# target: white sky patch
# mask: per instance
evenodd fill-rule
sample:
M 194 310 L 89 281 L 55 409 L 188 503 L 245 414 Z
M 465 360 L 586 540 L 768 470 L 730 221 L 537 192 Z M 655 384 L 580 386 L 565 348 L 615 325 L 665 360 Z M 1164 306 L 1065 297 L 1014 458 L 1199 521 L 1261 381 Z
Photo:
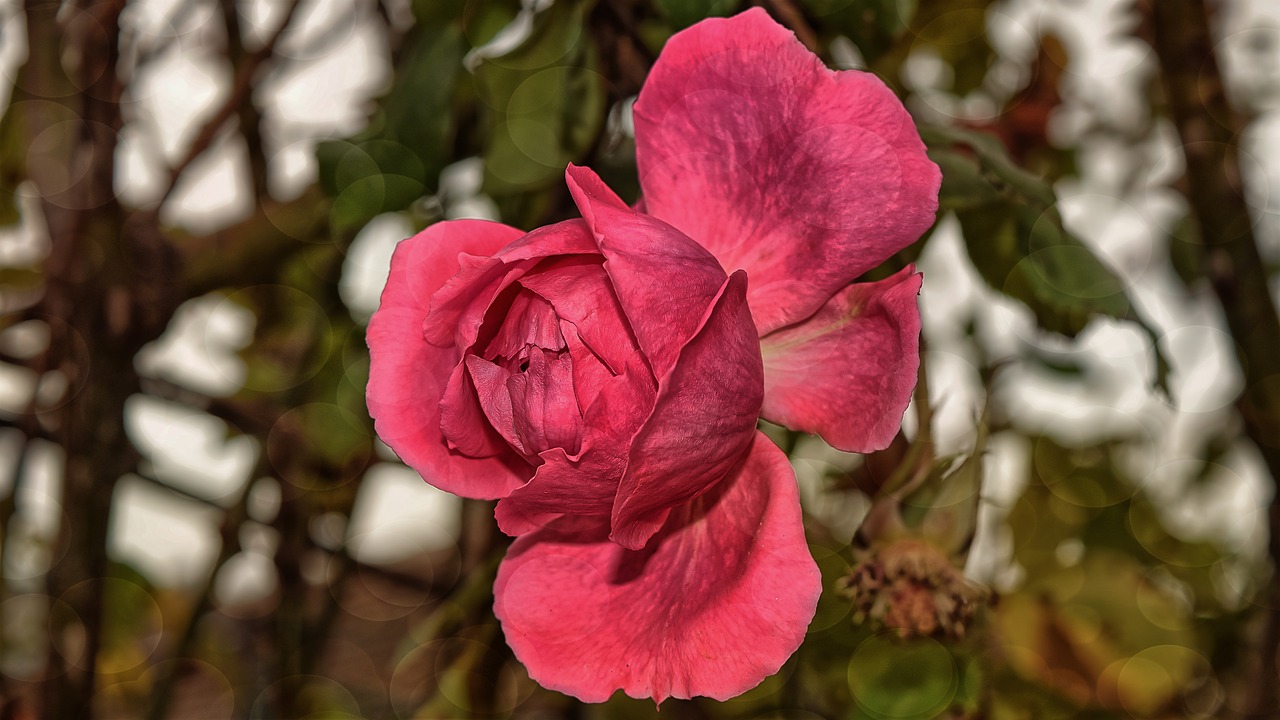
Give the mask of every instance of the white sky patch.
M 134 395 L 127 401 L 125 411 L 126 428 L 132 441 L 149 460 L 155 476 L 167 484 L 196 496 L 225 505 L 235 501 L 243 490 L 256 458 L 255 443 L 248 436 L 238 435 L 228 438 L 227 424 L 207 413 L 194 410 L 186 406 L 143 395 Z
M 318 175 L 318 162 L 315 155 L 317 142 L 313 139 L 305 139 L 285 144 L 268 156 L 268 190 L 273 197 L 285 200 L 297 197 L 310 184 L 316 182 Z
M 412 229 L 405 217 L 397 212 L 377 216 L 360 230 L 350 247 L 343 265 L 339 287 L 340 295 L 354 318 L 366 322 L 377 308 L 383 287 L 389 274 L 391 257 L 399 242 L 410 236 Z
M 444 168 L 440 175 L 440 195 L 447 219 L 462 219 L 467 218 L 500 221 L 497 204 L 488 196 L 481 192 L 484 168 L 482 159 L 477 156 L 458 161 Z
M 137 477 L 127 476 L 117 484 L 113 498 L 108 553 L 116 560 L 130 564 L 158 585 L 164 587 L 191 587 L 200 583 L 211 569 L 220 545 L 217 530 L 221 512 L 192 500 L 186 499 Z
M 375 466 L 365 477 L 347 531 L 353 555 L 359 560 L 370 563 L 391 563 L 411 557 L 427 550 L 442 549 L 456 545 L 460 530 L 461 499 L 430 486 L 413 470 L 399 464 L 386 463 Z
M 180 224 L 193 233 L 208 234 L 248 217 L 253 212 L 254 203 L 250 189 L 247 151 L 243 143 L 228 142 L 217 151 L 197 159 L 181 178 L 175 191 L 161 213 L 162 222 Z
M 198 50 L 194 44 L 190 47 L 178 43 L 138 70 L 125 101 L 125 111 L 144 125 L 168 164 L 175 164 L 181 158 L 200 129 L 218 106 L 225 102 L 230 92 L 231 77 L 229 68 L 207 50 Z
M 239 388 L 246 375 L 245 364 L 235 353 L 250 342 L 255 320 L 249 311 L 215 294 L 191 300 L 179 307 L 166 331 L 160 338 L 144 347 L 135 360 L 142 375 L 167 379 L 208 395 L 229 395 Z
M 368 109 L 367 100 L 382 90 L 390 79 L 390 64 L 385 45 L 377 36 L 375 28 L 367 20 L 354 23 L 351 33 L 334 45 L 330 51 L 312 58 L 287 62 L 282 72 L 270 74 L 256 89 L 255 95 L 270 123 L 275 148 L 305 137 L 341 137 L 355 133 L 364 127 Z
M 19 68 L 26 58 L 27 52 L 25 21 L 20 11 L 19 3 L 14 0 L 0 0 L 0 107 L 6 107 L 11 93 L 13 81 Z

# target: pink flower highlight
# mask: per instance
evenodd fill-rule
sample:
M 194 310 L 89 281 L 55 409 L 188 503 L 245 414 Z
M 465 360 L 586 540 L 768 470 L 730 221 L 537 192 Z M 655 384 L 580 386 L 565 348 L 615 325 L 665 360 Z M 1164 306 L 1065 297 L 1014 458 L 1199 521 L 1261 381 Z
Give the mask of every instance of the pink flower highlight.
M 820 592 L 820 577 L 806 545 L 794 477 L 785 455 L 755 429 L 758 416 L 822 436 L 841 450 L 867 451 L 888 445 L 907 405 L 917 369 L 919 276 L 910 268 L 877 283 L 849 284 L 918 237 L 933 220 L 940 177 L 900 102 L 871 74 L 829 71 L 761 9 L 703 22 L 671 38 L 634 108 L 644 213 L 625 206 L 590 170 L 571 166 L 565 176 L 582 218 L 526 232 L 482 221 L 440 222 L 398 246 L 382 301 L 367 330 L 372 362 L 367 402 L 380 436 L 432 485 L 466 497 L 495 499 L 498 526 L 517 538 L 497 574 L 494 608 L 511 647 L 537 682 L 586 700 L 603 701 L 619 688 L 632 697 L 733 697 L 777 671 L 802 641 Z

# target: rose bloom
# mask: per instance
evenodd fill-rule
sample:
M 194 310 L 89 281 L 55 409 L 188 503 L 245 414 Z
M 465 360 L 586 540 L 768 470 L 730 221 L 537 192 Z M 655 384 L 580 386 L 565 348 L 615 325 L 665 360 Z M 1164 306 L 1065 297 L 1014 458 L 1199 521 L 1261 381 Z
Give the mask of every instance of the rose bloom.
M 785 454 L 755 428 L 759 417 L 820 436 L 841 450 L 864 452 L 885 447 L 896 433 L 916 379 L 920 320 L 916 300 L 921 280 L 911 267 L 877 283 L 850 283 L 917 238 L 934 220 L 940 176 L 898 98 L 870 73 L 830 71 L 760 8 L 730 18 L 706 20 L 670 38 L 634 107 L 642 209 L 629 208 L 588 169 L 570 166 L 566 182 L 583 217 L 527 232 L 484 221 L 439 222 L 397 247 L 380 307 L 367 330 L 372 359 L 367 401 L 379 435 L 431 484 L 464 497 L 495 499 L 498 526 L 516 538 L 497 573 L 494 609 L 512 649 L 538 683 L 588 701 L 603 701 L 618 689 L 635 698 L 735 697 L 777 671 L 802 642 L 822 585 L 805 540 L 795 478 Z

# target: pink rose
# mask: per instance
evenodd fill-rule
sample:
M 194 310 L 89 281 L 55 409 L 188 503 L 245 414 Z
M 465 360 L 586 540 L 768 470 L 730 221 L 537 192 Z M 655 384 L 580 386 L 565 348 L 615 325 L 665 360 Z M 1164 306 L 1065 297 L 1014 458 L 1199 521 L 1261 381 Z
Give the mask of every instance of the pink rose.
M 589 701 L 603 701 L 619 688 L 634 697 L 733 697 L 777 671 L 803 639 L 820 591 L 820 574 L 808 553 L 793 474 L 785 455 L 755 428 L 758 416 L 818 435 L 842 450 L 869 451 L 889 444 L 908 402 L 917 370 L 919 276 L 910 268 L 877 283 L 849 284 L 918 237 L 933 222 L 940 176 L 897 98 L 870 74 L 830 71 L 759 9 L 698 24 L 669 40 L 634 108 L 644 210 L 629 209 L 589 170 L 570 166 L 566 179 L 583 218 L 527 232 L 480 220 L 439 223 L 398 246 L 381 305 L 367 330 L 372 362 L 367 402 L 381 437 L 434 486 L 468 497 L 496 499 L 499 527 L 516 537 L 495 582 L 495 610 L 511 647 L 539 683 Z

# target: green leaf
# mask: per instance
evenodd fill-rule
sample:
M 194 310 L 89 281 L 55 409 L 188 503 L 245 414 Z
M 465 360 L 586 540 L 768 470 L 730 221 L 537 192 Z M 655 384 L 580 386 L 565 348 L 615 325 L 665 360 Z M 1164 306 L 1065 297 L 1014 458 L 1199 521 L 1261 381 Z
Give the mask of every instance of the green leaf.
M 440 171 L 453 160 L 453 146 L 460 112 L 455 105 L 459 77 L 463 71 L 462 59 L 467 49 L 461 26 L 455 24 L 427 24 L 413 37 L 397 67 L 394 81 L 365 131 L 350 139 L 325 142 L 316 147 L 320 186 L 335 200 L 331 213 L 332 226 L 339 232 L 353 231 L 380 213 L 405 209 L 425 193 L 436 191 Z
M 673 29 L 678 30 L 692 25 L 699 21 L 709 17 L 722 17 L 734 14 L 739 8 L 741 0 L 656 0 L 657 5 L 670 22 Z
M 850 690 L 860 709 L 872 718 L 934 718 L 951 705 L 957 694 L 960 684 L 960 671 L 951 652 L 937 641 L 930 638 L 916 638 L 906 641 L 898 640 L 889 633 L 883 633 L 871 637 L 862 643 L 851 657 L 848 668 L 848 681 Z
M 993 288 L 1030 306 L 1042 328 L 1073 338 L 1098 316 L 1135 322 L 1151 339 L 1156 361 L 1154 385 L 1167 395 L 1169 364 L 1160 349 L 1158 331 L 1137 314 L 1125 290 L 1122 280 L 1080 240 L 1065 230 L 1053 189 L 1045 180 L 1018 167 L 993 135 L 937 126 L 921 126 L 921 134 L 930 148 L 929 155 L 944 171 L 939 212 L 953 211 L 960 222 L 969 254 L 980 275 Z
M 911 48 L 926 46 L 932 48 L 954 73 L 954 81 L 950 90 L 958 95 L 963 96 L 980 87 L 996 55 L 988 40 L 986 30 L 986 15 L 992 0 L 920 0 L 917 11 L 911 23 Z
M 396 82 L 382 102 L 382 133 L 378 138 L 398 143 L 415 154 L 423 167 L 423 181 L 434 189 L 440 169 L 451 162 L 452 141 L 456 131 L 457 117 L 453 102 L 456 88 L 463 71 L 462 60 L 467 48 L 461 29 L 457 25 L 427 26 L 397 67 Z
M 28 151 L 19 124 L 20 120 L 19 113 L 15 112 L 14 106 L 11 102 L 0 121 L 0 227 L 17 224 L 21 220 L 20 211 L 15 193 L 18 186 L 26 177 L 25 158 Z
M 905 31 L 914 12 L 914 2 L 907 0 L 801 0 L 800 4 L 806 15 L 816 20 L 815 28 L 827 42 L 839 36 L 845 36 L 854 43 L 867 63 L 873 63 L 886 52 Z
M 603 78 L 598 74 L 595 48 L 583 27 L 587 4 L 564 1 L 536 15 L 530 37 L 511 51 L 499 57 L 486 58 L 476 71 L 477 88 L 488 109 L 487 135 L 484 152 L 485 167 L 484 190 L 494 196 L 513 195 L 539 189 L 560 181 L 567 163 L 582 160 L 600 133 L 607 108 Z

